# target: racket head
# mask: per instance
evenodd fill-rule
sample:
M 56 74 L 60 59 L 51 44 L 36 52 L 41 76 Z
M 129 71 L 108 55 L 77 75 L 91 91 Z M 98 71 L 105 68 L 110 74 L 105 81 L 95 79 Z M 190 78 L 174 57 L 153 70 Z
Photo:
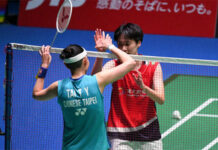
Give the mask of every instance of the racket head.
M 67 28 L 70 22 L 72 14 L 73 9 L 73 5 L 71 0 L 64 0 L 64 1 L 59 10 L 57 15 L 56 22 L 56 28 L 58 33 L 61 33 L 65 32 L 65 31 Z

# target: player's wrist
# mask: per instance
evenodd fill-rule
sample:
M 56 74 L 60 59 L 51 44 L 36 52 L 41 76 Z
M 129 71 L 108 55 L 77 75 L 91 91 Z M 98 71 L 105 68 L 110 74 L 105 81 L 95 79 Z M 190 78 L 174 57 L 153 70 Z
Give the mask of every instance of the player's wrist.
M 114 48 L 116 47 L 114 46 L 116 45 L 112 44 L 108 46 L 108 50 L 110 50 L 110 51 Z
M 47 64 L 42 64 L 41 67 L 47 69 L 48 69 L 49 65 Z
M 45 68 L 41 66 L 36 76 L 36 79 L 41 78 L 45 78 L 47 73 L 48 68 Z

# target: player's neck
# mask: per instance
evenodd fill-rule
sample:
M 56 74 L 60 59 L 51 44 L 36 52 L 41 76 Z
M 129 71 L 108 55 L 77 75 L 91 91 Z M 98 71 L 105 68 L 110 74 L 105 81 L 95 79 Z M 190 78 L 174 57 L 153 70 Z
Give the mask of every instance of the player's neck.
M 74 79 L 75 79 L 79 78 L 85 74 L 86 74 L 84 69 L 79 68 L 78 70 L 74 72 L 75 73 L 70 76 Z

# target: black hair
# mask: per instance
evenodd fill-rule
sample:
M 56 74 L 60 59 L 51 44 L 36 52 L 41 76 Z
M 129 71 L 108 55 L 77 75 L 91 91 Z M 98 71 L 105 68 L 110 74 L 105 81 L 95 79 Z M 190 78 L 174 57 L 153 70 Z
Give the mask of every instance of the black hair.
M 143 32 L 140 26 L 136 24 L 130 23 L 125 23 L 127 24 L 123 24 L 116 29 L 114 33 L 114 40 L 117 42 L 121 35 L 124 35 L 125 38 L 133 40 L 137 43 L 140 41 L 142 42 L 143 40 Z
M 76 44 L 71 44 L 65 48 L 61 53 L 59 57 L 63 60 L 68 58 L 73 57 L 83 52 L 85 50 L 82 47 Z M 74 73 L 74 70 L 80 67 L 81 67 L 82 63 L 82 60 L 84 59 L 82 59 L 78 61 L 73 63 L 67 64 L 65 64 L 67 68 L 71 70 L 72 74 Z

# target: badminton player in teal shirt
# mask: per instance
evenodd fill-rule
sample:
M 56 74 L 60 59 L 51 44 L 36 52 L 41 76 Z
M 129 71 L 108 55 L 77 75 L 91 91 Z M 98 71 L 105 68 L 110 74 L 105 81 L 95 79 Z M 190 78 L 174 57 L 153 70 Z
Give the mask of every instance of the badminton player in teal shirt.
M 103 32 L 98 28 L 95 32 L 95 38 L 96 48 L 101 48 L 108 49 L 117 56 L 122 63 L 118 66 L 110 70 L 99 72 L 92 76 L 86 74 L 89 67 L 89 61 L 87 57 L 87 53 L 85 49 L 78 45 L 70 45 L 61 52 L 60 57 L 63 61 L 65 65 L 71 72 L 71 77 L 54 82 L 46 88 L 44 88 L 44 82 L 47 70 L 51 62 L 50 46 L 42 46 L 39 52 L 42 58 L 42 63 L 38 73 L 36 82 L 33 91 L 33 97 L 38 100 L 43 101 L 57 97 L 62 110 L 64 122 L 63 144 L 62 149 L 65 150 L 105 150 L 109 149 L 109 145 L 106 133 L 106 130 L 104 114 L 103 98 L 102 94 L 106 85 L 115 81 L 121 78 L 135 67 L 136 63 L 130 56 L 113 45 L 111 37 Z

